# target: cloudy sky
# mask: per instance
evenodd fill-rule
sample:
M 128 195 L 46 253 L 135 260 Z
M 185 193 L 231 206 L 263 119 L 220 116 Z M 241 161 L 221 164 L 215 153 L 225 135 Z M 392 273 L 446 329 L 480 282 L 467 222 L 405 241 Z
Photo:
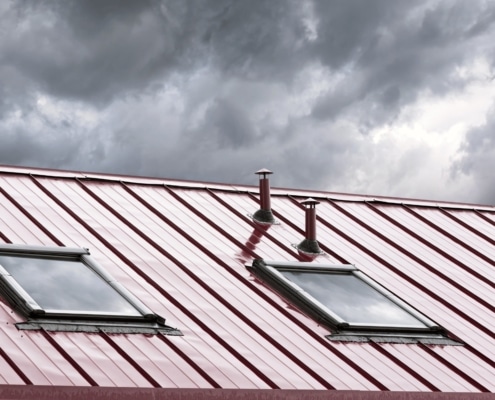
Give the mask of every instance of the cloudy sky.
M 0 164 L 17 165 L 233 183 L 258 184 L 254 171 L 264 167 L 273 170 L 272 185 L 368 194 L 495 204 L 495 1 L 487 0 L 158 0 L 0 0 Z

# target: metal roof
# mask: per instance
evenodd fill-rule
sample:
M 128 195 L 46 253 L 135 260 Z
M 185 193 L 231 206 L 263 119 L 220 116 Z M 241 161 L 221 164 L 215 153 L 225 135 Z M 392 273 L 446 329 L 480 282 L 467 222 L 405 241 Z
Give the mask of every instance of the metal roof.
M 89 248 L 92 256 L 150 309 L 166 318 L 167 324 L 180 329 L 184 336 L 34 331 L 19 331 L 14 324 L 23 320 L 0 298 L 0 385 L 25 385 L 71 387 L 184 388 L 265 389 L 424 392 L 495 392 L 495 207 L 271 188 L 271 206 L 279 224 L 261 228 L 248 217 L 258 208 L 258 187 L 226 185 L 2 166 L 0 170 L 0 240 L 5 243 Z M 293 244 L 304 238 L 305 214 L 300 202 L 308 197 L 317 199 L 317 239 L 325 254 L 314 259 L 315 263 L 351 263 L 466 343 L 462 346 L 389 343 L 353 343 L 328 341 L 329 331 L 309 318 L 252 275 L 246 267 L 255 258 L 285 261 L 301 260 Z

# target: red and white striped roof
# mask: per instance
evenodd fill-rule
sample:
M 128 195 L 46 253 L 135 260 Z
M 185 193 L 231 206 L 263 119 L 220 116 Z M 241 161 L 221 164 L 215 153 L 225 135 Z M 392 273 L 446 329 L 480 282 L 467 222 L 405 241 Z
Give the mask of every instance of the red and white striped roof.
M 249 216 L 259 208 L 257 186 L 239 186 L 2 166 L 0 170 L 0 242 L 7 243 L 90 248 L 91 256 L 153 311 L 166 318 L 167 324 L 180 329 L 184 336 L 66 332 L 18 331 L 14 324 L 24 319 L 0 298 L 0 388 L 29 386 L 197 389 L 276 389 L 349 391 L 438 392 L 474 393 L 495 391 L 495 207 L 283 189 L 272 189 L 271 206 L 278 223 L 264 232 Z M 255 258 L 284 261 L 300 260 L 294 245 L 304 238 L 305 213 L 300 201 L 310 197 L 317 199 L 317 238 L 324 253 L 314 263 L 351 263 L 464 341 L 464 347 L 416 344 L 338 343 L 324 338 L 330 332 L 310 319 L 253 276 L 246 267 Z

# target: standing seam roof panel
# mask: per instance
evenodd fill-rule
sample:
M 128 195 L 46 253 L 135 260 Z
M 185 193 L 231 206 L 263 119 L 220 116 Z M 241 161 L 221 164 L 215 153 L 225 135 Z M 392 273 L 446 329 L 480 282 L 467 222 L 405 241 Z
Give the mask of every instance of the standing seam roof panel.
M 173 247 L 173 246 L 172 245 L 172 247 Z
M 213 270 L 212 269 L 211 273 L 207 274 L 209 275 L 213 273 L 214 275 L 215 271 Z M 229 300 L 233 301 L 237 301 L 236 300 L 235 298 L 233 298 Z M 256 315 L 254 315 L 254 317 L 259 317 Z M 226 296 L 229 293 L 225 293 Z M 246 311 L 249 311 L 249 309 L 246 309 Z M 174 247 L 176 246 L 171 246 Z M 185 222 L 184 220 L 183 222 Z M 187 223 L 186 224 L 187 226 Z
M 495 369 L 470 353 L 463 351 L 463 349 L 457 346 L 445 346 L 443 347 L 432 347 L 431 349 L 447 361 L 458 366 L 469 376 L 473 378 L 482 385 L 491 391 L 495 391 Z
M 425 359 L 423 354 L 420 352 L 410 352 L 408 348 L 404 348 L 403 346 L 394 344 L 383 344 L 383 346 L 392 354 L 420 373 L 428 376 L 431 383 L 438 387 L 443 392 L 453 392 L 457 391 L 464 392 L 471 390 L 472 391 L 478 391 L 474 387 L 457 376 L 457 379 L 451 379 L 452 372 L 439 364 L 434 358 Z
M 466 250 L 478 257 L 482 256 L 488 259 L 487 263 L 493 267 L 495 263 L 492 258 L 495 256 L 494 243 L 486 240 L 486 238 L 480 236 L 448 217 L 443 210 L 431 210 L 410 208 L 415 212 L 419 214 L 429 222 L 434 229 L 443 231 L 453 236 L 457 243 L 464 245 Z M 455 218 L 454 214 L 450 213 L 451 216 Z
M 431 311 L 428 312 L 429 308 L 425 308 L 427 315 L 429 314 L 431 318 Z M 390 287 L 395 287 L 395 285 L 393 285 L 389 283 L 384 285 Z M 322 235 L 321 234 L 321 229 L 320 227 L 319 239 L 321 240 Z M 399 292 L 399 294 L 404 298 L 403 293 Z M 454 374 L 453 376 L 453 380 L 457 379 Z M 378 278 L 379 282 L 384 282 L 383 280 L 379 279 Z M 367 264 L 357 264 L 361 266 Z M 386 274 L 388 275 L 384 275 L 384 277 L 385 277 L 391 274 Z M 464 325 L 464 321 L 460 324 Z M 392 290 L 395 291 L 397 294 L 397 290 Z M 369 271 L 366 271 L 364 268 L 365 272 L 367 272 Z M 444 314 L 446 313 L 441 313 Z M 416 295 L 415 297 L 417 297 Z
M 368 248 L 377 254 L 385 254 L 390 257 L 396 257 L 395 264 L 399 266 L 408 264 L 412 266 L 412 271 L 417 273 L 418 279 L 421 275 L 431 277 L 432 275 L 428 268 L 439 273 L 433 275 L 435 280 L 441 279 L 445 281 L 440 287 L 446 287 L 445 297 L 456 294 L 462 295 L 467 295 L 466 300 L 470 301 L 477 306 L 482 306 L 485 310 L 485 315 L 489 315 L 493 313 L 495 307 L 487 302 L 484 305 L 485 297 L 489 296 L 490 287 L 483 282 L 470 280 L 477 283 L 469 293 L 468 288 L 460 283 L 467 274 L 464 270 L 453 264 L 449 260 L 441 259 L 432 264 L 431 260 L 426 260 L 424 251 L 418 253 L 412 252 L 406 253 L 408 250 L 401 247 L 391 249 L 387 251 L 388 244 L 385 240 L 393 241 L 385 236 L 384 240 L 377 235 L 382 235 L 386 232 L 380 232 L 374 235 L 364 227 L 358 225 L 353 221 L 336 214 L 331 219 L 335 222 L 340 222 L 339 228 L 349 231 L 351 226 L 363 235 L 367 234 L 368 240 Z M 458 282 L 450 277 L 454 270 L 460 280 Z M 480 318 L 484 318 L 482 312 L 480 308 Z M 442 267 L 443 265 L 448 266 L 448 268 Z M 420 282 L 427 282 L 416 279 Z
M 224 315 L 227 315 L 227 313 L 223 312 L 218 315 L 220 319 L 224 317 Z M 280 383 L 283 387 L 287 387 L 287 382 L 285 383 L 284 384 L 281 380 Z M 216 329 L 221 330 L 223 329 L 221 324 L 219 325 L 218 325 Z M 260 357 L 256 363 L 261 364 L 262 362 L 261 358 Z M 231 335 L 227 332 L 224 332 L 223 336 L 227 335 Z M 245 345 L 245 343 L 239 343 L 239 346 Z M 75 196 L 71 196 L 71 199 L 76 198 Z M 103 223 L 103 219 L 101 219 L 100 218 L 100 222 Z M 176 248 L 172 244 L 171 248 Z M 285 376 L 287 376 L 288 371 L 286 371 Z M 297 375 L 295 375 L 294 379 L 297 379 Z M 255 354 L 250 354 L 250 358 L 251 357 Z M 233 336 L 231 340 L 235 340 Z M 180 281 L 182 282 L 186 280 L 185 279 Z M 103 214 L 102 213 L 102 218 L 103 218 Z M 148 249 L 148 251 L 146 253 L 150 251 Z M 211 309 L 214 310 L 214 308 Z M 214 322 L 217 323 L 217 321 Z M 291 387 L 293 386 L 288 386 Z
M 171 247 L 173 248 L 176 247 L 172 245 Z
M 27 377 L 32 384 L 41 385 L 71 385 L 70 381 L 62 372 L 66 369 L 55 365 L 53 360 L 41 352 L 31 339 L 30 335 L 24 334 L 20 332 L 12 325 L 0 326 L 0 339 L 1 347 L 4 352 Z M 17 345 L 17 341 L 22 341 L 22 346 Z
M 264 387 L 264 385 L 263 385 L 260 387 Z
M 422 387 L 424 386 L 419 385 Z
M 13 384 L 22 385 L 26 383 L 22 380 L 19 376 L 12 368 L 6 360 L 2 356 L 2 350 L 0 350 L 0 385 Z
M 383 382 L 389 390 L 394 391 L 402 390 L 402 388 L 407 387 L 412 391 L 427 391 L 431 390 L 408 372 L 393 363 L 387 361 L 389 357 L 384 357 L 383 353 L 376 351 L 376 349 L 370 346 L 366 347 L 353 343 L 335 343 L 337 349 L 353 359 L 368 370 L 373 371 L 375 376 Z
M 456 210 L 453 212 L 450 210 L 445 211 L 453 214 L 455 218 L 489 238 L 495 242 L 495 237 L 494 226 L 495 222 L 491 223 L 487 220 L 488 216 L 493 215 L 492 213 L 486 212 L 478 212 L 474 213 L 468 211 Z
M 352 221 L 334 214 L 333 219 L 333 224 L 350 236 L 367 236 L 367 249 L 371 250 L 374 254 L 382 254 L 381 258 L 393 265 L 399 268 L 404 265 L 408 266 L 408 272 L 409 276 L 415 278 L 413 279 L 426 287 L 434 288 L 436 292 L 441 293 L 443 298 L 455 303 L 455 299 L 462 297 L 464 300 L 462 310 L 467 313 L 473 314 L 472 307 L 481 305 L 476 300 L 469 297 L 455 288 L 446 283 L 439 277 L 428 273 L 423 266 L 417 263 L 417 261 L 398 251 L 393 249 L 387 251 L 386 243 L 377 238 L 376 240 L 363 228 Z M 475 308 L 474 312 L 479 313 L 482 320 L 487 320 L 493 311 L 481 308 Z M 367 265 L 358 265 L 364 272 L 368 272 Z M 373 272 L 370 268 L 368 273 L 373 274 Z M 472 303 L 471 307 L 468 302 Z
M 339 214 L 323 201 L 318 208 L 317 238 L 327 255 L 316 259 L 315 263 L 351 262 L 404 298 L 468 342 L 468 346 L 439 346 L 326 342 L 324 336 L 327 332 L 250 274 L 243 264 L 251 264 L 253 256 L 290 261 L 300 259 L 291 244 L 302 240 L 304 233 L 304 208 L 297 203 L 307 195 L 324 201 L 325 192 L 274 191 L 272 206 L 282 223 L 258 234 L 247 214 L 258 209 L 257 199 L 243 187 L 238 192 L 225 185 L 214 185 L 214 192 L 199 183 L 188 188 L 179 181 L 168 187 L 159 187 L 160 180 L 142 180 L 129 186 L 170 219 L 162 220 L 115 178 L 92 181 L 79 174 L 81 183 L 65 172 L 32 177 L 16 169 L 14 174 L 0 175 L 1 198 L 0 231 L 2 240 L 20 243 L 90 247 L 93 256 L 126 286 L 184 332 L 182 337 L 69 333 L 18 332 L 11 324 L 0 326 L 0 367 L 7 366 L 0 373 L 0 382 L 54 385 L 90 385 L 145 387 L 171 386 L 268 388 L 270 384 L 263 376 L 283 386 L 290 380 L 293 388 L 318 388 L 313 379 L 319 375 L 337 388 L 368 389 L 465 391 L 470 392 L 493 391 L 495 374 L 493 320 L 493 287 L 461 265 L 401 230 L 374 212 L 358 205 L 371 199 L 354 196 L 333 196 L 334 200 L 358 219 L 359 223 Z M 377 206 L 440 248 L 447 248 L 466 264 L 492 277 L 494 252 L 487 246 L 493 236 L 489 228 L 492 215 L 487 211 L 473 211 L 479 220 L 474 219 L 466 206 L 449 205 L 445 212 L 424 201 L 421 207 L 400 205 L 397 200 L 387 200 L 390 204 Z M 8 305 L 1 304 L 0 321 L 18 321 L 20 317 L 9 312 Z M 448 277 L 470 280 L 465 286 L 472 296 L 464 289 L 448 287 Z M 432 214 L 438 229 L 416 216 Z M 397 264 L 413 268 L 409 277 L 396 268 Z M 469 246 L 454 246 L 461 239 L 469 238 Z M 363 228 L 362 222 L 373 226 L 377 233 Z M 298 364 L 288 351 L 305 365 Z M 446 275 L 433 275 L 434 269 Z M 335 216 L 339 231 L 334 231 Z
M 189 191 L 174 189 L 174 193 L 188 203 L 196 210 L 218 226 L 221 229 L 226 232 L 240 244 L 245 245 L 255 228 L 251 225 L 247 225 L 240 220 L 221 205 L 214 202 L 210 204 L 210 207 L 205 207 L 200 200 L 202 196 Z M 283 249 L 270 243 L 266 243 L 261 240 L 252 251 L 255 253 L 262 254 L 268 252 L 272 254 L 275 259 L 293 259 L 290 254 L 295 250 L 290 247 L 290 244 Z M 267 229 L 263 236 L 269 237 L 277 227 L 276 225 Z M 219 240 L 230 243 L 231 241 L 219 235 Z M 226 194 L 216 195 L 223 198 Z M 246 212 L 246 220 L 248 218 Z
M 416 231 L 421 233 L 425 238 L 437 246 L 442 248 L 446 246 L 461 251 L 461 248 L 458 243 L 447 237 L 439 233 L 439 231 L 430 226 L 429 226 L 413 215 L 406 211 L 400 208 L 391 208 L 387 213 L 403 224 Z M 477 255 L 472 253 L 465 249 L 463 249 L 461 254 L 464 254 L 464 261 L 468 261 L 471 259 L 472 261 L 477 263 L 479 271 L 485 275 L 490 276 L 489 273 L 492 269 L 492 265 L 481 259 Z
M 457 276 L 461 276 L 460 281 L 463 281 L 466 273 L 472 275 L 467 278 L 474 278 L 481 283 L 486 286 L 489 291 L 495 288 L 495 284 L 485 275 L 479 272 L 479 266 L 483 266 L 488 267 L 484 261 L 479 259 L 474 260 L 472 256 L 467 254 L 460 249 L 458 245 L 445 243 L 440 247 L 428 241 L 421 235 L 413 231 L 408 227 L 393 219 L 382 211 L 369 204 L 365 206 L 356 206 L 351 208 L 352 212 L 360 216 L 365 212 L 364 220 L 377 228 L 378 224 L 381 231 L 386 231 L 389 238 L 394 240 L 399 245 L 414 253 L 421 255 L 425 254 L 431 254 L 431 257 L 439 257 L 444 262 L 436 264 L 441 268 L 446 259 L 449 264 L 454 263 L 458 268 L 444 268 L 444 272 L 455 272 Z M 375 212 L 372 215 L 363 208 L 365 207 Z M 400 235 L 404 235 L 403 239 Z M 476 264 L 472 263 L 476 261 Z

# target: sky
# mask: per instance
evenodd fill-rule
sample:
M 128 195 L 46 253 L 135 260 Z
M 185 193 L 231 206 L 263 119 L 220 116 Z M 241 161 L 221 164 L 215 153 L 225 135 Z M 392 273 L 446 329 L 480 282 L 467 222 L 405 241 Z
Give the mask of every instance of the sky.
M 273 171 L 272 186 L 374 195 L 489 204 L 495 204 L 495 39 L 495 1 L 484 0 L 101 0 L 1 0 L 0 5 L 0 164 L 205 181 L 257 185 L 256 171 L 264 167 Z

